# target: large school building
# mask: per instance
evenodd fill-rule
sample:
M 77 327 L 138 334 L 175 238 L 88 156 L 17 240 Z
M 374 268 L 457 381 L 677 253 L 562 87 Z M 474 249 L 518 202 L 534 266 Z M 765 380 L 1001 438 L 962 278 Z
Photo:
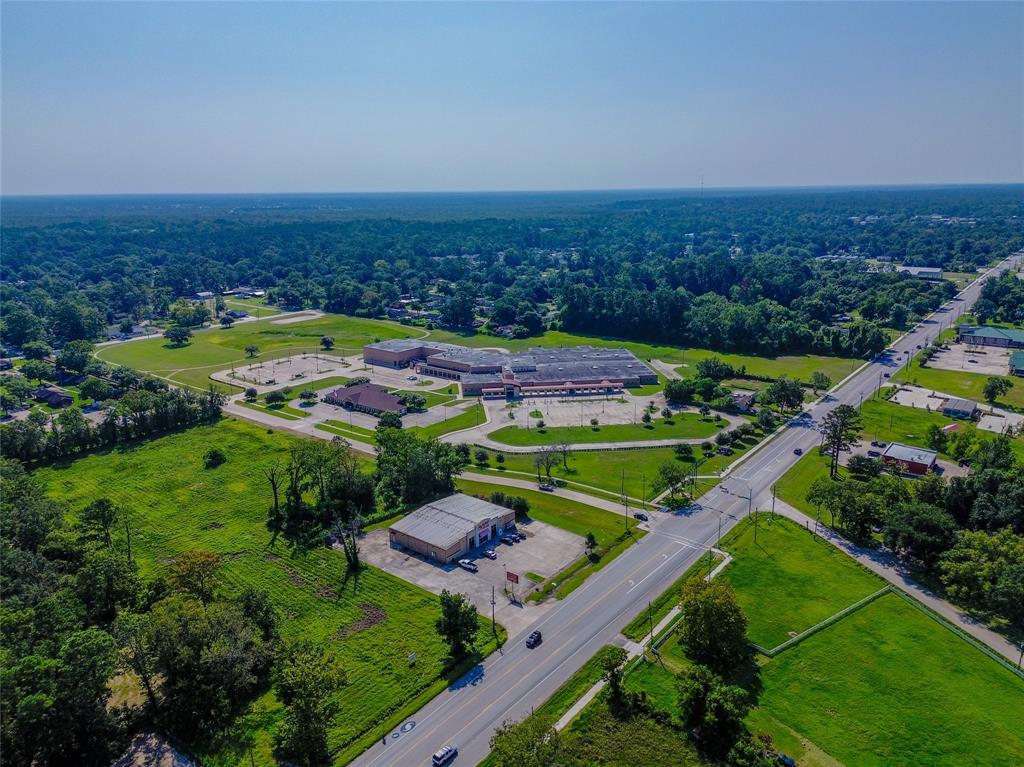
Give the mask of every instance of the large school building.
M 462 396 L 515 398 L 534 396 L 575 396 L 616 393 L 625 388 L 657 383 L 657 375 L 627 349 L 584 346 L 546 349 L 534 348 L 518 354 L 406 339 L 397 339 L 368 344 L 363 350 L 365 363 L 399 369 L 411 368 L 420 374 L 459 382 Z

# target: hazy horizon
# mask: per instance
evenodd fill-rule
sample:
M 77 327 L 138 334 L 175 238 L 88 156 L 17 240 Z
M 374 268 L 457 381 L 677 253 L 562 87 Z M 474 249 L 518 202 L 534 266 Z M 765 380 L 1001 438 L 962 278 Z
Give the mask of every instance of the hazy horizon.
M 928 187 L 1016 184 L 1024 179 L 1024 3 L 431 4 L 181 3 L 2 3 L 3 144 L 2 196 L 431 194 L 563 192 L 693 192 L 704 178 L 705 190 Z

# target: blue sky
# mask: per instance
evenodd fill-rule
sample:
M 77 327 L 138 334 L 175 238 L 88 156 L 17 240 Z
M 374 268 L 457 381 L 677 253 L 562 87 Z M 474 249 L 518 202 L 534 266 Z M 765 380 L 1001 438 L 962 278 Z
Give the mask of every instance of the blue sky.
M 30 3 L 2 3 L 2 193 L 317 192 L 693 187 L 702 174 L 708 187 L 1024 181 L 1024 3 L 570 4 Z

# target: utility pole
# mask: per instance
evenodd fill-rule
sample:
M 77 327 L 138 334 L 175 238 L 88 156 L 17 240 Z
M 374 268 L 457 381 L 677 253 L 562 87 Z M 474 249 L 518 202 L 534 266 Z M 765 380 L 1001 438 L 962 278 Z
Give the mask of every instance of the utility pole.
M 494 635 L 495 640 L 497 641 L 496 625 L 495 616 L 495 607 L 496 603 L 495 596 L 495 588 L 492 583 L 492 595 L 491 599 L 492 615 L 492 631 Z
M 775 511 L 776 489 L 776 485 L 774 482 L 771 487 L 772 493 L 772 502 L 771 515 L 771 519 L 774 520 Z
M 624 519 L 626 532 L 628 532 L 629 517 L 627 500 L 624 491 L 624 469 L 622 469 L 620 475 L 620 494 L 624 509 Z
M 645 481 L 646 479 L 645 472 L 642 476 L 642 494 L 641 499 L 642 503 L 642 507 L 645 511 L 646 507 L 646 485 Z
M 653 632 L 654 628 L 652 610 L 651 606 L 651 602 L 649 600 L 648 604 L 648 608 L 650 628 L 650 640 L 653 644 Z

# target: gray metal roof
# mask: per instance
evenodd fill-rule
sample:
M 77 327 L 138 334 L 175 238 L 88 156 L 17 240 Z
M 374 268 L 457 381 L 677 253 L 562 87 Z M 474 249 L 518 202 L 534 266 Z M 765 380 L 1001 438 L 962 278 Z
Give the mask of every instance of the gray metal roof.
M 394 352 L 411 350 L 423 347 L 436 348 L 433 344 L 425 344 L 421 339 L 391 339 L 368 344 L 365 348 Z
M 902 462 L 928 465 L 929 466 L 935 462 L 937 455 L 936 451 L 893 442 L 884 451 L 883 456 Z
M 942 409 L 945 410 L 954 410 L 958 412 L 973 412 L 978 409 L 977 403 L 963 398 L 947 398 Z
M 447 550 L 475 531 L 477 525 L 486 520 L 509 514 L 511 510 L 468 495 L 458 493 L 424 505 L 392 524 L 389 528 Z

